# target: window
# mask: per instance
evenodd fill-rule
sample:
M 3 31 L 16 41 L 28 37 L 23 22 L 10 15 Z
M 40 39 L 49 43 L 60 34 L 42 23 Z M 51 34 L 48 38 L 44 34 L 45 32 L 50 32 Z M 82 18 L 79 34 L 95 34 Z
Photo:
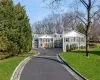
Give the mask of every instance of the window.
M 42 43 L 41 46 L 42 48 Z
M 50 39 L 48 39 L 48 42 L 50 42 Z
M 73 39 L 71 37 L 71 42 L 73 42 Z
M 43 39 L 43 42 L 45 42 L 45 39 Z
M 66 38 L 66 42 L 70 41 L 69 40 L 69 38 Z
M 37 35 L 34 35 L 34 38 L 37 38 Z
M 53 41 L 53 39 L 50 40 Z
M 74 37 L 73 41 L 76 42 L 75 37 Z
M 47 38 L 46 41 L 47 42 L 48 42 Z
M 81 42 L 84 42 L 84 38 L 81 38 Z
M 39 40 L 42 42 L 42 39 Z
M 77 38 L 77 42 L 79 42 L 79 38 Z

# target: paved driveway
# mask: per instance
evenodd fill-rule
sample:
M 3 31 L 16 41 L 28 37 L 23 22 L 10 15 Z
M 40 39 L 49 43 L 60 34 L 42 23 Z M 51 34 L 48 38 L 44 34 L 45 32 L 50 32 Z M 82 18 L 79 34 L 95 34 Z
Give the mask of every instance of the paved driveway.
M 39 56 L 57 56 L 58 53 L 62 52 L 62 50 L 63 49 L 59 48 L 52 49 L 54 48 L 50 49 L 32 49 L 41 53 Z
M 26 65 L 21 75 L 21 79 L 19 80 L 77 80 L 62 66 L 63 62 L 58 61 L 56 57 L 57 54 L 63 51 L 60 49 L 35 49 L 35 50 L 40 52 L 41 54 L 37 56 L 32 58 Z

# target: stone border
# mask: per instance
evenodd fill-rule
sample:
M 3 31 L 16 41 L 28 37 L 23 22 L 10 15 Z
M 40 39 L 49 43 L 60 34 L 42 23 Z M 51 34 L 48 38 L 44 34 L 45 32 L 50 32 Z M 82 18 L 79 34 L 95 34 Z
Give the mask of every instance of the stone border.
M 28 61 L 30 61 L 32 58 L 34 56 L 31 56 L 29 57 L 28 57 L 21 62 L 19 64 L 14 71 L 10 80 L 20 80 L 21 74 L 24 68 Z M 38 52 L 38 54 L 34 55 L 35 56 L 37 56 L 41 53 Z
M 64 58 L 61 58 L 61 57 L 58 53 L 57 58 L 61 60 L 59 61 L 61 61 L 66 65 L 62 65 L 74 76 L 77 80 L 89 80 L 86 78 L 78 72 L 67 63 L 62 59 Z

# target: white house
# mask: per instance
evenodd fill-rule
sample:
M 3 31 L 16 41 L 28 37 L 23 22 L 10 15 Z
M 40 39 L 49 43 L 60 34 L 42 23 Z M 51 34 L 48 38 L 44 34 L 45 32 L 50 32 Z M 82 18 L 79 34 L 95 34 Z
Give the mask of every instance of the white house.
M 62 48 L 62 34 L 58 34 L 56 33 L 54 34 L 34 34 L 34 40 L 33 41 L 34 47 L 39 48 Z
M 69 46 L 74 44 L 75 45 L 79 48 L 82 46 L 84 47 L 86 42 L 85 37 L 85 35 L 73 30 L 74 31 L 67 32 L 69 33 L 57 34 L 58 33 L 52 34 L 34 34 L 34 39 L 33 44 L 34 42 L 34 47 L 39 48 L 62 48 L 65 53 L 66 51 L 66 46 L 68 45 Z
M 38 37 L 39 42 L 38 46 L 42 48 L 49 48 L 53 47 L 53 43 L 54 43 L 53 41 L 53 37 L 47 35 L 43 35 L 43 36 Z
M 67 46 L 74 45 L 77 47 L 78 47 L 78 49 L 81 47 L 85 47 L 86 42 L 85 35 L 73 30 L 73 31 L 66 33 L 64 33 L 63 38 L 63 51 L 66 52 L 66 46 L 69 45 Z

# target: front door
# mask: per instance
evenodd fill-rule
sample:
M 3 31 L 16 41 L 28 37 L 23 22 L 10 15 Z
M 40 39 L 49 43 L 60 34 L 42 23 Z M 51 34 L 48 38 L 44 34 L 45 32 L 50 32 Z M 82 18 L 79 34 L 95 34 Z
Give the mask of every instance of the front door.
M 44 48 L 48 48 L 49 46 L 48 47 L 48 42 L 44 42 Z

